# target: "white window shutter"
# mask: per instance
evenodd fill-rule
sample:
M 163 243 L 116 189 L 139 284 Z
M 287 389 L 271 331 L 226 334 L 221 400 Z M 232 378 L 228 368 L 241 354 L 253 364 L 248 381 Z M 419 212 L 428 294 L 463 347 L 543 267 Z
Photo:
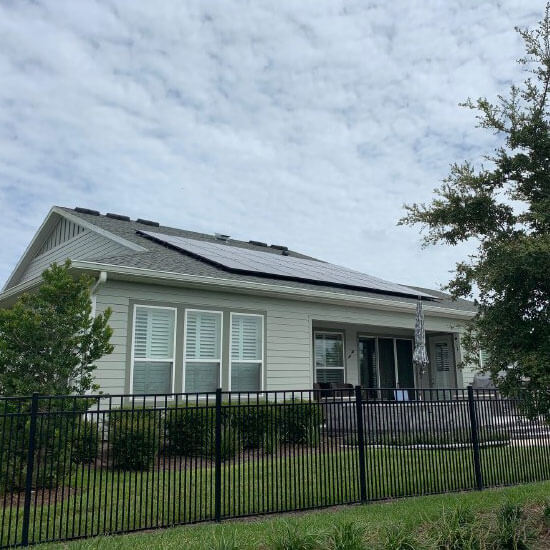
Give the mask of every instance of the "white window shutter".
M 437 371 L 442 372 L 446 372 L 450 370 L 449 344 L 445 343 L 436 343 L 436 367 Z
M 186 359 L 208 359 L 219 360 L 221 355 L 221 313 L 214 312 L 192 311 L 187 312 L 186 339 Z
M 231 357 L 233 361 L 262 361 L 262 318 L 258 316 L 244 315 L 235 315 L 232 316 L 231 351 Z
M 135 322 L 134 347 L 134 356 L 137 358 L 146 358 L 147 356 L 148 324 L 148 316 L 147 309 L 143 308 L 136 308 Z
M 174 310 L 159 308 L 137 307 L 136 310 L 134 342 L 135 341 L 134 354 L 134 358 L 164 359 L 173 359 L 174 333 L 174 327 L 175 315 Z

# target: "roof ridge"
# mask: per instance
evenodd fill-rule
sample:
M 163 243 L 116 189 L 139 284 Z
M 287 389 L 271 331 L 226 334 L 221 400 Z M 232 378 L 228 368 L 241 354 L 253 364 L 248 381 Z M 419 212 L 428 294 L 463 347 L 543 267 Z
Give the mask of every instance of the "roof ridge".
M 73 215 L 85 219 L 87 222 L 101 227 L 96 220 L 101 220 L 118 229 L 125 229 L 128 234 L 128 229 L 132 228 L 131 234 L 135 235 L 137 231 L 142 231 L 153 230 L 159 232 L 173 232 L 179 236 L 217 243 L 223 242 L 216 238 L 215 234 L 205 233 L 169 226 L 159 224 L 159 226 L 153 228 L 147 224 L 143 224 L 134 219 L 126 220 L 122 220 L 103 214 L 89 214 L 81 210 L 87 210 L 81 208 L 79 212 L 72 208 L 64 206 L 55 207 L 61 209 Z M 276 254 L 280 251 L 274 249 L 269 246 L 266 247 L 257 245 L 241 239 L 230 239 L 231 244 L 244 247 L 252 250 L 265 251 Z M 315 258 L 294 250 L 289 250 L 290 254 L 299 257 L 316 261 L 323 261 Z M 141 236 L 134 242 L 142 244 L 145 238 Z

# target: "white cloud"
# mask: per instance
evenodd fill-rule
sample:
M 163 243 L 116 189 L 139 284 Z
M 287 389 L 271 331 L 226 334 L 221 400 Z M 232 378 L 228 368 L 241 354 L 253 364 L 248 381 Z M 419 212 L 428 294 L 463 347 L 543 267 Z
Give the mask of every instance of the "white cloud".
M 404 202 L 427 200 L 454 160 L 477 159 L 494 144 L 494 138 L 474 128 L 474 116 L 456 105 L 468 96 L 494 96 L 522 76 L 514 61 L 523 51 L 513 25 L 532 25 L 541 15 L 541 3 L 532 1 L 382 2 L 312 0 L 268 2 L 232 1 L 60 1 L 50 2 L 7 1 L 0 3 L 0 207 L 4 230 L 4 245 L 0 250 L 0 279 L 4 281 L 51 205 L 79 205 L 145 217 L 185 228 L 286 244 L 298 250 L 399 282 L 435 287 L 448 279 L 448 272 L 468 247 L 421 250 L 416 229 L 396 227 Z

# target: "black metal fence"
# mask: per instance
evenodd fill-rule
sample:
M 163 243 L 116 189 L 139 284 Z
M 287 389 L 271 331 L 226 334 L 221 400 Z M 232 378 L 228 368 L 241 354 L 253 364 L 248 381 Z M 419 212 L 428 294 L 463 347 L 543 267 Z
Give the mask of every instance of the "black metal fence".
M 468 389 L 434 390 L 365 390 L 358 387 L 353 390 L 320 390 L 249 393 L 181 394 L 140 396 L 120 395 L 14 398 L 0 398 L 0 547 L 56 541 L 259 514 L 290 511 L 416 495 L 464 490 L 550 479 L 550 431 L 544 421 L 523 416 L 521 400 L 505 399 L 493 391 Z

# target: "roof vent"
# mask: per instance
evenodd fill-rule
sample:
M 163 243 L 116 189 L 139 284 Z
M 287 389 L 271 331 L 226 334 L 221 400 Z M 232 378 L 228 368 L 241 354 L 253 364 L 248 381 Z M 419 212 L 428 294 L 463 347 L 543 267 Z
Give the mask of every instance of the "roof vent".
M 257 246 L 266 247 L 268 246 L 267 243 L 259 241 L 253 240 L 249 240 L 249 244 L 251 244 Z
M 107 213 L 106 216 L 113 219 L 124 221 L 130 221 L 130 217 L 129 216 L 112 213 Z
M 159 227 L 160 225 L 159 223 L 154 221 L 139 218 L 135 221 L 138 223 L 155 227 Z
M 75 207 L 75 209 L 74 210 L 79 213 L 88 214 L 96 216 L 100 216 L 100 212 L 99 211 L 81 207 Z
M 228 235 L 218 233 L 214 233 L 216 234 L 214 235 L 216 239 L 226 242 L 230 239 L 230 236 Z
M 271 244 L 270 247 L 274 249 L 279 250 L 284 252 L 288 252 L 288 247 L 281 245 Z

